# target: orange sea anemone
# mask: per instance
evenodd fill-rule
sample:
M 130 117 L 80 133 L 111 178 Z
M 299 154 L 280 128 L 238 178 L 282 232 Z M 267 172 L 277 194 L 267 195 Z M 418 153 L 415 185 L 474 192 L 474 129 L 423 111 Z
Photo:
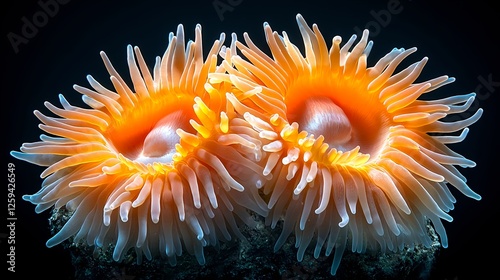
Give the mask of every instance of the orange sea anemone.
M 129 87 L 114 68 L 105 54 L 101 53 L 115 91 L 107 89 L 88 75 L 92 89 L 74 86 L 90 109 L 73 106 L 61 95 L 61 108 L 45 103 L 55 118 L 35 111 L 42 124 L 38 127 L 50 135 L 41 135 L 41 141 L 23 144 L 20 152 L 11 152 L 14 157 L 46 168 L 42 173 L 42 187 L 36 194 L 22 197 L 36 206 L 36 212 L 64 206 L 74 213 L 61 230 L 46 243 L 50 248 L 70 238 L 100 248 L 114 245 L 113 258 L 119 261 L 133 247 L 140 262 L 143 255 L 149 259 L 156 255 L 167 256 L 173 265 L 184 248 L 204 264 L 203 248 L 234 237 L 245 238 L 240 231 L 240 224 L 253 225 L 252 212 L 264 217 L 272 228 L 282 221 L 282 232 L 275 245 L 277 251 L 294 233 L 298 261 L 302 260 L 307 248 L 314 240 L 314 257 L 334 252 L 331 274 L 336 274 L 344 251 L 348 246 L 354 252 L 398 250 L 417 245 L 432 246 L 427 227 L 432 226 L 439 235 L 442 246 L 447 247 L 448 242 L 442 220 L 451 221 L 450 211 L 456 202 L 449 184 L 469 197 L 479 200 L 480 196 L 469 188 L 464 177 L 455 166 L 474 167 L 475 163 L 450 149 L 447 145 L 464 141 L 469 127 L 481 117 L 482 108 L 466 119 L 452 122 L 447 116 L 467 111 L 476 97 L 473 93 L 432 100 L 421 96 L 455 80 L 447 76 L 416 82 L 427 61 L 427 57 L 402 69 L 401 62 L 417 49 L 393 49 L 373 66 L 368 67 L 367 58 L 373 46 L 366 29 L 357 43 L 354 35 L 342 46 L 340 37 L 335 36 L 329 49 L 317 26 L 309 27 L 300 14 L 296 17 L 305 47 L 305 55 L 285 34 L 279 35 L 266 23 L 264 29 L 271 56 L 259 49 L 245 32 L 243 43 L 234 34 L 230 47 L 223 46 L 224 34 L 214 43 L 204 60 L 200 25 L 195 28 L 195 39 L 185 44 L 183 26 L 179 25 L 176 34 L 171 33 L 165 54 L 158 58 L 151 74 L 139 49 L 128 46 L 127 59 L 133 87 Z
M 335 36 L 329 49 L 317 26 L 309 27 L 302 16 L 298 14 L 297 21 L 305 46 L 305 56 L 290 40 L 285 32 L 280 37 L 266 22 L 264 30 L 271 57 L 257 47 L 245 32 L 244 37 L 245 44 L 233 37 L 232 47 L 227 50 L 224 65 L 228 74 L 227 80 L 232 82 L 242 93 L 229 98 L 233 105 L 259 133 L 265 154 L 262 163 L 265 175 L 270 174 L 273 178 L 263 187 L 270 212 L 266 222 L 273 227 L 283 219 L 283 231 L 274 248 L 279 250 L 291 233 L 295 233 L 298 261 L 302 260 L 307 247 L 315 240 L 314 256 L 318 257 L 324 247 L 328 256 L 335 249 L 331 273 L 335 275 L 344 251 L 348 245 L 353 252 L 363 252 L 368 249 L 398 251 L 404 246 L 431 245 L 427 227 L 429 220 L 439 236 L 442 246 L 447 248 L 448 240 L 441 220 L 451 221 L 452 217 L 448 214 L 456 200 L 447 186 L 453 186 L 467 196 L 479 200 L 480 196 L 469 188 L 464 177 L 454 166 L 472 167 L 476 164 L 453 151 L 446 145 L 463 141 L 467 134 L 469 126 L 481 118 L 481 109 L 468 119 L 453 122 L 445 120 L 446 116 L 463 112 L 469 108 L 475 97 L 473 93 L 436 100 L 420 99 L 422 95 L 454 81 L 446 75 L 427 81 L 415 82 L 427 61 L 427 57 L 401 70 L 397 70 L 398 65 L 417 48 L 393 49 L 373 66 L 368 68 L 367 58 L 373 45 L 366 29 L 357 45 L 355 34 L 341 47 L 341 37 Z M 245 94 L 253 98 L 243 101 L 234 98 Z M 238 48 L 243 56 L 236 54 Z
M 257 191 L 264 179 L 262 167 L 255 163 L 260 157 L 260 148 L 233 132 L 240 126 L 232 127 L 234 112 L 226 113 L 226 88 L 232 87 L 223 83 L 207 85 L 208 74 L 222 71 L 217 64 L 217 56 L 223 44 L 224 34 L 213 45 L 205 62 L 203 55 L 201 26 L 195 27 L 195 40 L 185 44 L 183 25 L 179 25 L 176 34 L 171 33 L 165 54 L 158 58 L 151 74 L 138 47 L 127 47 L 127 59 L 133 87 L 129 87 L 114 68 L 103 51 L 101 55 L 115 90 L 108 90 L 89 75 L 87 79 L 94 90 L 75 85 L 74 89 L 83 95 L 83 100 L 91 108 L 81 108 L 72 105 L 60 94 L 61 109 L 46 101 L 45 106 L 58 117 L 47 116 L 37 111 L 33 113 L 43 122 L 39 127 L 51 136 L 41 134 L 41 141 L 23 144 L 20 152 L 11 152 L 14 157 L 46 168 L 41 175 L 44 179 L 41 189 L 34 195 L 24 195 L 24 199 L 36 205 L 37 214 L 52 207 L 59 208 L 64 206 L 74 213 L 61 230 L 46 243 L 50 248 L 73 236 L 74 242 L 83 241 L 98 248 L 114 244 L 113 258 L 120 261 L 130 248 L 134 248 L 140 261 L 142 255 L 149 259 L 156 255 L 167 256 L 173 265 L 184 247 L 202 264 L 204 260 L 203 246 L 217 245 L 219 240 L 229 240 L 234 236 L 244 238 L 237 227 L 242 223 L 254 225 L 248 209 L 265 216 L 267 208 Z

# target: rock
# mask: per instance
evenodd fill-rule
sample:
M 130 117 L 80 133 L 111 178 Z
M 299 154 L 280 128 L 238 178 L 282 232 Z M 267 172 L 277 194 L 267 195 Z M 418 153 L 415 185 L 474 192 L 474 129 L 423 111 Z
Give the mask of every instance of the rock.
M 298 262 L 296 258 L 297 251 L 294 245 L 295 241 L 293 237 L 277 252 L 273 251 L 274 244 L 280 234 L 281 228 L 279 223 L 274 230 L 264 225 L 264 219 L 256 216 L 257 227 L 253 229 L 246 227 L 242 228 L 242 233 L 248 240 L 235 240 L 220 243 L 220 248 L 205 247 L 206 265 L 199 265 L 194 256 L 185 253 L 177 259 L 177 266 L 171 266 L 167 260 L 157 257 L 150 261 L 144 259 L 140 265 L 136 263 L 135 251 L 131 250 L 120 263 L 112 259 L 113 247 L 94 250 L 94 246 L 89 246 L 82 243 L 74 243 L 71 239 L 63 243 L 66 249 L 70 251 L 75 271 L 75 279 L 124 279 L 137 280 L 174 279 L 178 280 L 193 279 L 323 279 L 429 279 L 436 255 L 440 247 L 439 239 L 429 222 L 428 231 L 434 242 L 430 249 L 420 245 L 413 248 L 405 248 L 397 253 L 368 252 L 363 254 L 356 253 L 346 250 L 336 276 L 329 275 L 333 256 L 319 256 L 317 260 L 313 257 L 312 248 L 306 253 L 302 262 Z M 50 220 L 51 232 L 56 233 L 73 214 L 62 208 L 54 211 Z

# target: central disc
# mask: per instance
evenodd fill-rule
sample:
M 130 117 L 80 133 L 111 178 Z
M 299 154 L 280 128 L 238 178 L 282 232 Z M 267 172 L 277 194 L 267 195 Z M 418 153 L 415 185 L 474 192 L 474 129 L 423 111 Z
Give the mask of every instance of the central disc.
M 310 134 L 317 136 L 321 135 L 325 138 L 325 142 L 338 150 L 344 150 L 349 147 L 344 147 L 352 138 L 352 127 L 348 118 L 342 109 L 338 106 L 328 97 L 313 97 L 304 101 L 303 106 L 295 108 L 295 112 L 289 112 L 288 117 L 291 122 L 297 122 L 301 130 L 305 130 Z
M 147 164 L 157 162 L 167 164 L 172 163 L 172 158 L 176 151 L 176 145 L 180 143 L 180 137 L 176 134 L 177 129 L 181 129 L 189 133 L 197 133 L 190 124 L 190 120 L 196 117 L 193 111 L 192 103 L 192 99 L 186 98 L 179 98 L 174 95 L 166 95 L 162 101 L 153 102 L 149 100 L 137 105 L 125 114 L 107 131 L 107 135 L 115 150 L 130 160 Z

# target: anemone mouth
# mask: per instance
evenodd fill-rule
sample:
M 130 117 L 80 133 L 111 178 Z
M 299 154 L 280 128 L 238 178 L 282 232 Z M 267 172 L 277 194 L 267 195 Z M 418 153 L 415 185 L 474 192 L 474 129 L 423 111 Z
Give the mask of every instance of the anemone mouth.
M 191 126 L 190 121 L 197 118 L 192 107 L 194 100 L 183 95 L 179 96 L 172 94 L 166 94 L 162 99 L 153 101 L 146 100 L 124 115 L 121 119 L 117 120 L 105 131 L 104 136 L 108 138 L 113 150 L 117 153 L 122 155 L 130 161 L 146 164 L 160 163 L 161 164 L 172 165 L 174 162 L 174 156 L 176 152 L 176 145 L 180 144 L 180 137 L 177 133 L 178 128 L 190 134 L 196 134 L 196 130 Z
M 385 108 L 379 101 L 375 94 L 368 91 L 366 83 L 359 79 L 357 84 L 344 77 L 324 77 L 324 75 L 318 75 L 314 77 L 301 78 L 291 84 L 285 95 L 285 103 L 287 107 L 287 118 L 290 123 L 295 122 L 299 124 L 299 129 L 304 130 L 315 137 L 323 137 L 326 144 L 340 152 L 351 151 L 359 147 L 359 152 L 370 155 L 372 159 L 378 155 L 388 133 L 389 125 L 388 126 L 389 117 Z M 363 109 L 359 110 L 361 105 Z

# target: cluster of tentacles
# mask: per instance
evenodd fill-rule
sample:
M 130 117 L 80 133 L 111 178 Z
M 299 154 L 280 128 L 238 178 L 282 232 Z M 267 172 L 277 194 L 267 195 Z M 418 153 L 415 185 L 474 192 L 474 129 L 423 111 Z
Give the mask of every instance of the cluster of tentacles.
M 367 66 L 367 58 L 373 45 L 366 30 L 357 43 L 355 34 L 343 45 L 340 37 L 334 37 L 329 48 L 316 25 L 309 26 L 299 14 L 297 20 L 305 48 L 304 55 L 285 33 L 279 35 L 266 23 L 264 29 L 271 56 L 258 48 L 246 33 L 242 42 L 233 34 L 230 46 L 223 46 L 224 34 L 214 42 L 205 59 L 203 53 L 201 26 L 195 27 L 195 40 L 186 42 L 182 25 L 170 35 L 167 50 L 150 71 L 139 49 L 128 46 L 127 59 L 133 87 L 129 87 L 102 51 L 101 55 L 115 90 L 110 90 L 88 75 L 91 89 L 75 85 L 89 109 L 73 106 L 61 95 L 62 109 L 47 102 L 45 106 L 56 116 L 52 117 L 35 111 L 45 135 L 37 142 L 23 144 L 20 152 L 11 152 L 14 157 L 47 168 L 42 172 L 43 186 L 37 193 L 22 197 L 36 205 L 36 212 L 64 206 L 74 212 L 62 229 L 46 243 L 50 248 L 70 238 L 100 248 L 114 244 L 114 260 L 119 260 L 133 247 L 139 257 L 167 256 L 172 265 L 184 249 L 204 263 L 203 248 L 235 237 L 244 238 L 240 231 L 241 225 L 255 226 L 250 212 L 261 215 L 272 228 L 282 221 L 282 232 L 274 247 L 277 251 L 291 235 L 295 236 L 299 262 L 311 243 L 315 241 L 314 256 L 318 257 L 324 248 L 327 256 L 335 250 L 331 272 L 335 274 L 347 245 L 354 253 L 369 250 L 394 251 L 417 244 L 432 245 L 425 225 L 430 221 L 440 237 L 442 246 L 447 247 L 446 233 L 441 220 L 451 221 L 450 211 L 456 201 L 448 186 L 453 186 L 468 197 L 481 198 L 466 185 L 466 180 L 455 166 L 472 167 L 476 164 L 453 151 L 446 145 L 463 141 L 470 126 L 481 117 L 481 109 L 468 119 L 448 123 L 444 117 L 467 111 L 475 98 L 475 93 L 453 96 L 439 100 L 419 99 L 425 94 L 453 81 L 449 76 L 443 76 L 427 81 L 415 82 L 427 61 L 427 57 L 401 70 L 397 66 L 416 49 L 393 49 L 373 66 Z

